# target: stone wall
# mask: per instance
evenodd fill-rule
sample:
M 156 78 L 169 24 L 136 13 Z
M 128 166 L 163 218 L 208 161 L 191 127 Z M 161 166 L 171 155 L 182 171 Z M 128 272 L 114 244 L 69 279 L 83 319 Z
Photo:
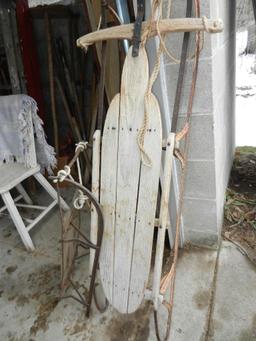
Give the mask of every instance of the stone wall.
M 217 243 L 222 226 L 224 197 L 234 153 L 235 142 L 234 137 L 234 125 L 235 73 L 235 25 L 236 9 L 234 0 L 207 0 L 201 2 L 201 14 L 209 17 L 222 19 L 225 27 L 223 33 L 216 35 L 205 34 L 205 41 L 199 64 L 197 87 L 194 102 L 191 130 L 188 167 L 183 214 L 183 229 L 182 240 L 200 244 L 213 245 Z M 163 57 L 160 76 L 155 86 L 155 92 L 160 100 L 165 131 L 165 135 L 169 131 L 177 82 L 179 66 L 168 58 Z M 183 124 L 187 109 L 193 61 L 189 60 L 187 64 L 186 78 L 182 98 L 179 123 L 180 128 Z M 180 57 L 183 33 L 169 35 L 166 40 L 167 47 L 176 58 Z M 175 216 L 177 198 L 179 191 L 178 186 L 180 169 L 176 163 L 171 204 L 171 213 Z M 173 0 L 172 17 L 184 17 L 186 10 L 186 0 Z M 149 50 L 150 59 L 152 64 L 155 57 L 151 43 Z M 194 50 L 194 33 L 190 43 L 190 56 Z

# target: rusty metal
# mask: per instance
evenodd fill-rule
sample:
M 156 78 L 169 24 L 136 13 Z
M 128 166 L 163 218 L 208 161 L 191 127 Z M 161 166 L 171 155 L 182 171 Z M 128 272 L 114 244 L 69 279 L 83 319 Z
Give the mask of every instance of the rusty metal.
M 93 294 L 95 305 L 98 310 L 100 313 L 104 313 L 107 309 L 109 305 L 109 303 L 106 297 L 105 300 L 105 304 L 102 308 L 100 305 L 97 298 L 96 291 L 96 286 L 95 286 Z
M 185 32 L 184 34 L 182 46 L 181 58 L 178 77 L 176 92 L 173 111 L 172 117 L 171 132 L 172 132 L 176 133 L 177 127 L 178 117 L 180 109 L 180 106 L 182 91 L 184 80 L 186 69 L 186 63 L 188 52 L 189 43 L 190 37 L 190 32 Z M 192 7 L 193 3 L 192 0 L 188 0 L 187 2 L 186 17 L 191 17 L 192 15 Z
M 132 49 L 132 55 L 133 57 L 137 57 L 139 53 L 139 49 L 141 41 L 141 34 L 142 22 L 144 18 L 145 14 L 145 0 L 137 0 L 137 15 L 134 26 L 134 33 L 132 41 L 133 48 Z
M 67 295 L 61 294 L 61 298 L 66 299 L 71 298 L 82 304 L 86 309 L 86 316 L 89 317 L 92 300 L 93 296 L 97 307 L 101 310 L 98 304 L 95 292 L 96 278 L 97 271 L 99 262 L 100 250 L 102 242 L 104 227 L 103 213 L 101 209 L 100 205 L 95 197 L 87 188 L 75 181 L 69 179 L 65 179 L 66 182 L 72 185 L 83 192 L 89 199 L 96 210 L 98 217 L 98 223 L 97 240 L 96 244 L 92 243 L 80 230 L 76 225 L 71 223 L 70 226 L 79 234 L 79 238 L 71 238 L 67 240 L 63 239 L 63 237 L 61 241 L 62 245 L 62 251 L 64 243 L 72 243 L 75 245 L 76 251 L 71 262 L 71 265 L 68 271 L 66 278 L 74 290 L 77 295 Z M 79 289 L 76 284 L 72 281 L 71 277 L 74 270 L 75 264 L 75 260 L 78 258 L 77 253 L 78 246 L 87 249 L 94 249 L 95 253 L 89 288 L 88 298 L 86 297 L 79 292 Z M 80 153 L 79 148 L 74 157 L 69 164 L 73 165 Z M 62 211 L 60 207 L 60 213 L 62 225 L 62 230 L 64 230 L 63 223 L 64 219 Z M 57 185 L 59 201 L 60 199 L 59 189 Z M 64 262 L 62 257 L 62 269 L 64 266 Z M 50 177 L 53 179 L 58 179 L 58 177 Z

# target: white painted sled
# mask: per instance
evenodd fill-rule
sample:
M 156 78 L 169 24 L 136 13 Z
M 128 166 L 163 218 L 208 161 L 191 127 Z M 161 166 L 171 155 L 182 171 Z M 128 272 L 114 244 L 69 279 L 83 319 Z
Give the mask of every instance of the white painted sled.
M 162 302 L 168 311 L 167 333 L 165 337 L 167 341 L 170 329 L 172 304 L 165 301 L 163 296 L 169 284 L 173 289 L 172 275 L 175 270 L 174 266 L 167 275 L 162 276 L 164 246 L 166 230 L 169 226 L 169 216 L 168 211 L 175 140 L 179 134 L 171 133 L 163 142 L 162 133 L 161 116 L 158 101 L 149 88 L 149 69 L 148 60 L 145 48 L 140 46 L 138 58 L 132 57 L 132 46 L 127 54 L 123 68 L 120 93 L 115 96 L 108 109 L 103 132 L 97 130 L 94 135 L 93 150 L 92 194 L 81 184 L 70 181 L 82 191 L 83 197 L 88 194 L 94 205 L 91 218 L 91 237 L 89 242 L 86 236 L 90 252 L 90 268 L 92 275 L 89 304 L 85 303 L 89 312 L 92 295 L 94 295 L 96 306 L 98 306 L 94 288 L 98 259 L 101 281 L 105 295 L 110 304 L 121 313 L 128 314 L 137 310 L 145 298 L 153 301 L 157 339 L 160 339 L 157 320 L 157 313 Z M 222 24 L 220 20 L 197 19 L 164 19 L 157 23 L 151 22 L 152 28 L 148 32 L 146 23 L 142 23 L 142 36 L 147 34 L 152 37 L 160 33 L 187 31 L 206 31 L 212 33 L 222 32 Z M 131 39 L 133 32 L 133 25 L 123 25 L 91 33 L 79 39 L 76 44 L 86 49 L 90 45 L 101 40 L 118 39 Z M 157 230 L 157 239 L 153 273 L 153 281 L 149 284 L 153 249 L 153 238 L 155 226 Z M 58 173 L 58 182 L 69 176 L 70 166 L 76 161 L 71 161 L 68 167 Z M 144 155 L 138 142 L 142 127 L 144 127 Z M 160 189 L 160 168 L 164 162 L 164 166 Z M 142 161 L 146 154 L 151 163 L 147 164 Z M 174 246 L 178 248 L 177 237 Z M 197 44 L 198 52 L 200 47 L 198 39 Z M 160 207 L 156 208 L 159 199 Z M 81 182 L 81 173 L 78 180 Z M 71 235 L 70 241 L 74 241 Z
M 92 192 L 96 195 L 102 207 L 104 218 L 104 232 L 100 258 L 100 275 L 105 295 L 112 306 L 122 313 L 131 313 L 137 310 L 145 296 L 154 301 L 155 309 L 162 300 L 160 289 L 165 233 L 167 226 L 168 209 L 174 144 L 174 134 L 169 135 L 166 145 L 163 189 L 161 195 L 160 215 L 156 218 L 156 210 L 159 187 L 162 152 L 162 131 L 160 111 L 158 101 L 152 93 L 149 99 L 148 122 L 144 143 L 145 149 L 151 161 L 151 166 L 144 165 L 141 159 L 141 155 L 137 140 L 139 131 L 142 127 L 145 109 L 145 96 L 149 79 L 149 69 L 147 55 L 145 49 L 141 47 L 138 58 L 132 58 L 130 49 L 125 61 L 122 74 L 121 91 L 111 102 L 106 119 L 101 143 L 100 131 L 95 132 L 94 139 Z M 147 287 L 148 283 L 152 254 L 154 226 L 158 226 L 158 234 L 153 281 L 153 288 L 150 292 Z M 92 242 L 96 241 L 97 229 L 97 216 L 93 212 L 91 226 Z M 91 265 L 94 257 L 94 250 L 91 254 Z

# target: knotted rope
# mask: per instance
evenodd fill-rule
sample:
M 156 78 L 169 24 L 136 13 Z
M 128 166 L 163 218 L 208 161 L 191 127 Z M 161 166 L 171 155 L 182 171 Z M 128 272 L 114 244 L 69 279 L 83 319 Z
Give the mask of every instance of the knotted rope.
M 87 200 L 88 202 L 88 197 L 85 195 L 84 195 L 83 191 L 79 190 L 78 189 L 77 196 L 74 200 L 73 204 L 74 206 L 77 210 L 81 210 L 84 206 L 86 202 Z M 82 152 L 87 149 L 88 143 L 87 141 L 80 141 L 76 146 L 75 152 L 81 151 Z M 78 176 L 80 185 L 83 185 L 82 178 L 80 162 L 79 156 L 76 161 L 77 165 Z
M 88 196 L 85 195 L 82 190 L 78 190 L 77 193 L 77 195 L 75 199 L 74 200 L 73 204 L 75 209 L 80 210 L 84 207 L 85 203 L 88 202 L 89 199 Z
M 67 165 L 65 165 L 64 168 L 58 171 L 57 176 L 53 181 L 55 183 L 59 182 L 63 182 L 66 178 L 70 178 L 72 181 L 73 179 L 71 175 L 71 168 Z
M 71 169 L 72 167 L 76 162 L 78 175 L 80 185 L 83 186 L 81 167 L 79 157 L 81 152 L 83 152 L 87 149 L 88 145 L 88 141 L 82 141 L 78 143 L 77 142 L 75 150 L 75 154 L 73 158 L 69 163 L 69 164 L 64 166 L 64 168 L 58 171 L 57 175 L 53 180 L 54 183 L 62 182 L 68 179 L 74 181 L 73 177 L 71 175 Z M 78 190 L 76 198 L 74 200 L 73 204 L 76 209 L 81 210 L 86 202 L 88 201 L 88 197 L 84 194 L 82 190 Z

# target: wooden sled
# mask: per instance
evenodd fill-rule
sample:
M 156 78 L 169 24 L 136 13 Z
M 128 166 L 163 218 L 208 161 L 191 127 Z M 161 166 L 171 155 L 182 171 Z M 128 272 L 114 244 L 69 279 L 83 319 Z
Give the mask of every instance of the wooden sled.
M 131 313 L 138 309 L 145 295 L 149 295 L 147 288 L 151 262 L 154 227 L 158 225 L 163 237 L 167 226 L 168 206 L 171 178 L 172 161 L 174 145 L 174 134 L 169 135 L 166 146 L 164 183 L 160 213 L 160 217 L 156 220 L 156 208 L 158 195 L 162 154 L 162 131 L 160 110 L 157 99 L 151 94 L 149 100 L 148 121 L 144 144 L 146 150 L 151 161 L 151 166 L 143 164 L 137 140 L 139 131 L 142 127 L 145 109 L 145 99 L 149 78 L 148 58 L 145 49 L 141 47 L 138 58 L 132 58 L 130 47 L 123 69 L 121 88 L 121 93 L 115 96 L 108 110 L 103 133 L 101 150 L 100 146 L 100 132 L 96 131 L 94 139 L 93 192 L 100 200 L 105 223 L 100 259 L 100 275 L 105 295 L 112 306 L 122 313 Z M 152 300 L 158 304 L 164 241 L 164 237 L 158 243 L 156 258 L 157 267 L 154 273 L 154 288 L 150 295 Z M 92 217 L 92 242 L 97 231 L 97 225 Z
M 169 215 L 168 211 L 174 149 L 175 145 L 175 133 L 170 133 L 165 142 L 162 137 L 161 115 L 157 99 L 151 92 L 147 92 L 149 81 L 149 70 L 147 54 L 144 47 L 140 47 L 138 57 L 132 58 L 132 46 L 126 58 L 123 68 L 120 93 L 115 96 L 110 105 L 107 114 L 101 142 L 101 131 L 97 130 L 94 136 L 93 155 L 92 192 L 99 201 L 101 206 L 104 218 L 104 230 L 99 265 L 101 281 L 106 297 L 112 306 L 121 313 L 128 314 L 137 310 L 145 297 L 153 302 L 155 313 L 159 310 L 160 303 L 166 304 L 163 297 L 165 290 L 169 283 L 170 275 L 162 277 L 163 254 L 165 237 L 169 222 Z M 159 33 L 187 31 L 206 31 L 210 33 L 222 32 L 222 22 L 204 19 L 172 19 L 160 22 L 158 28 Z M 117 39 L 131 39 L 133 34 L 133 25 L 122 25 L 86 35 L 77 41 L 78 45 L 86 49 L 89 45 L 102 40 Z M 155 226 L 158 230 L 152 288 L 148 288 L 153 245 L 153 235 Z M 143 126 L 145 130 L 144 141 L 144 148 L 150 161 L 149 165 L 142 161 L 142 153 L 138 143 L 138 136 Z M 95 242 L 98 230 L 97 215 L 92 212 L 91 227 L 91 241 Z M 151 37 L 157 34 L 156 23 L 152 23 Z M 164 167 L 160 190 L 160 169 L 164 161 Z M 160 198 L 160 215 L 156 215 L 158 198 Z M 142 36 L 147 33 L 145 22 L 142 26 Z M 92 265 L 94 261 L 94 250 L 90 254 Z M 148 105 L 146 111 L 145 104 L 146 96 Z M 147 119 L 145 125 L 145 113 L 147 113 Z

